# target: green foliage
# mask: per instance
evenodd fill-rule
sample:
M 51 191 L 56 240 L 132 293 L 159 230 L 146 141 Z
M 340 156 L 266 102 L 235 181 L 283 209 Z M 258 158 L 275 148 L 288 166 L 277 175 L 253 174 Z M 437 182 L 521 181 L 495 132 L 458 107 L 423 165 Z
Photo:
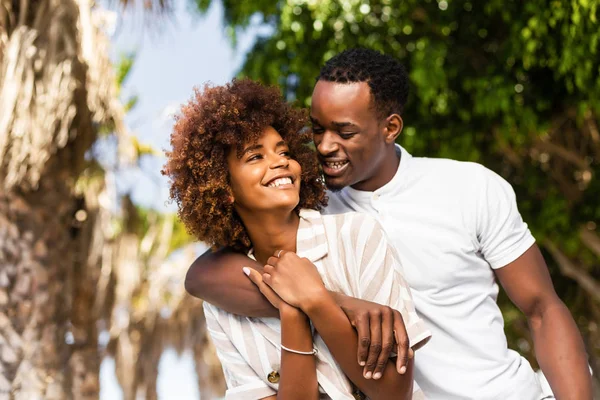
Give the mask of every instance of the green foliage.
M 491 0 L 487 1 L 423 0 L 305 0 L 236 2 L 224 0 L 226 25 L 232 30 L 244 29 L 254 14 L 262 15 L 262 21 L 273 26 L 273 35 L 259 38 L 247 57 L 239 74 L 272 84 L 278 84 L 289 99 L 308 107 L 314 82 L 323 63 L 338 52 L 351 47 L 369 47 L 398 57 L 409 69 L 412 91 L 404 115 L 405 129 L 399 142 L 416 155 L 443 157 L 480 162 L 502 174 L 515 187 L 521 212 L 541 244 L 552 240 L 586 277 L 600 281 L 600 255 L 580 240 L 579 230 L 584 225 L 596 235 L 600 217 L 600 135 L 597 130 L 600 111 L 600 51 L 599 0 Z M 596 328 L 600 318 L 600 308 L 575 281 L 561 275 L 558 263 L 546 254 L 557 291 L 572 311 L 588 343 L 599 342 Z M 503 296 L 500 301 L 508 321 L 507 330 L 512 346 L 520 349 L 533 359 L 523 317 Z M 592 346 L 591 353 L 600 354 L 600 348 Z M 210 1 L 200 0 L 205 10 Z

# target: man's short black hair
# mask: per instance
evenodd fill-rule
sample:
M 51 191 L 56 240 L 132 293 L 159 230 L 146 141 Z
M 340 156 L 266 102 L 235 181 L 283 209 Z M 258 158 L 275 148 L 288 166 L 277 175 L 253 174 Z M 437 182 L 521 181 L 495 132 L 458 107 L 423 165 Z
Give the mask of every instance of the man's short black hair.
M 408 75 L 403 65 L 392 57 L 370 49 L 356 48 L 343 51 L 330 59 L 322 68 L 318 80 L 341 83 L 362 82 L 368 83 L 372 94 L 376 111 L 379 116 L 386 117 L 394 113 L 401 114 L 408 97 L 409 89 Z

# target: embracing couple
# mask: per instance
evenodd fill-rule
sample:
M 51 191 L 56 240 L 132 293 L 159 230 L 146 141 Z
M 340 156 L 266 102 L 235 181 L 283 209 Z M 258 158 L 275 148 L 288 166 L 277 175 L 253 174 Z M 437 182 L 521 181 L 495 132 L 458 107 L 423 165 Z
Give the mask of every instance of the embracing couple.
M 171 180 L 171 196 L 178 204 L 180 217 L 193 235 L 221 250 L 204 254 L 193 263 L 186 279 L 186 290 L 205 301 L 206 324 L 225 372 L 228 399 L 495 399 L 500 400 L 591 399 L 591 383 L 584 346 L 570 313 L 554 292 L 545 262 L 517 208 L 514 190 L 500 176 L 476 163 L 414 157 L 395 143 L 403 129 L 403 111 L 409 88 L 407 72 L 394 58 L 370 50 L 356 49 L 341 52 L 324 65 L 314 87 L 309 116 L 285 103 L 278 90 L 247 80 L 236 80 L 224 86 L 206 87 L 181 109 L 171 139 L 172 150 L 163 171 Z M 528 362 L 507 346 L 501 311 L 496 303 L 499 281 L 513 302 L 526 314 L 543 374 L 536 374 Z

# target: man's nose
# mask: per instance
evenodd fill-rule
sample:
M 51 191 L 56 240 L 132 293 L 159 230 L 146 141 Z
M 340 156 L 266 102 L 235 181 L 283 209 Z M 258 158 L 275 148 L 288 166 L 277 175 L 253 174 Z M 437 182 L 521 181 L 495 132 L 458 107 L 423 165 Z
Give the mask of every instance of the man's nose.
M 318 151 L 322 155 L 326 155 L 334 153 L 338 150 L 338 145 L 335 139 L 335 135 L 327 131 L 321 135 L 321 140 L 315 143 Z

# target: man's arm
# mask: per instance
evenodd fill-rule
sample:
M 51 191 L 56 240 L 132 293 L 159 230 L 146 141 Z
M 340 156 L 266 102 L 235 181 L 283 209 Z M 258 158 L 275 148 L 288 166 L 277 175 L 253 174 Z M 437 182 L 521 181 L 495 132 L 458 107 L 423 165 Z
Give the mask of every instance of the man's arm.
M 188 270 L 185 281 L 185 288 L 188 293 L 233 314 L 254 317 L 279 317 L 279 313 L 257 289 L 255 285 L 250 281 L 242 271 L 242 267 L 250 267 L 262 273 L 262 265 L 246 256 L 227 249 L 223 249 L 215 252 L 209 250 L 195 260 Z
M 520 257 L 504 267 L 495 270 L 496 275 L 511 300 L 526 315 L 534 342 L 536 357 L 557 399 L 573 399 L 592 400 L 592 384 L 587 361 L 587 356 L 581 336 L 569 311 L 556 294 L 545 262 L 537 245 L 533 245 Z
M 188 293 L 233 314 L 255 317 L 279 317 L 279 313 L 264 297 L 242 272 L 242 267 L 250 267 L 262 273 L 262 265 L 242 254 L 225 249 L 214 252 L 209 250 L 195 260 L 186 274 L 185 288 Z M 358 363 L 371 373 L 381 372 L 385 361 L 389 358 L 390 352 L 395 350 L 398 355 L 399 365 L 406 365 L 413 352 L 409 350 L 409 339 L 400 313 L 387 306 L 352 298 L 336 293 L 332 293 L 337 304 L 343 309 L 351 323 L 359 333 Z

